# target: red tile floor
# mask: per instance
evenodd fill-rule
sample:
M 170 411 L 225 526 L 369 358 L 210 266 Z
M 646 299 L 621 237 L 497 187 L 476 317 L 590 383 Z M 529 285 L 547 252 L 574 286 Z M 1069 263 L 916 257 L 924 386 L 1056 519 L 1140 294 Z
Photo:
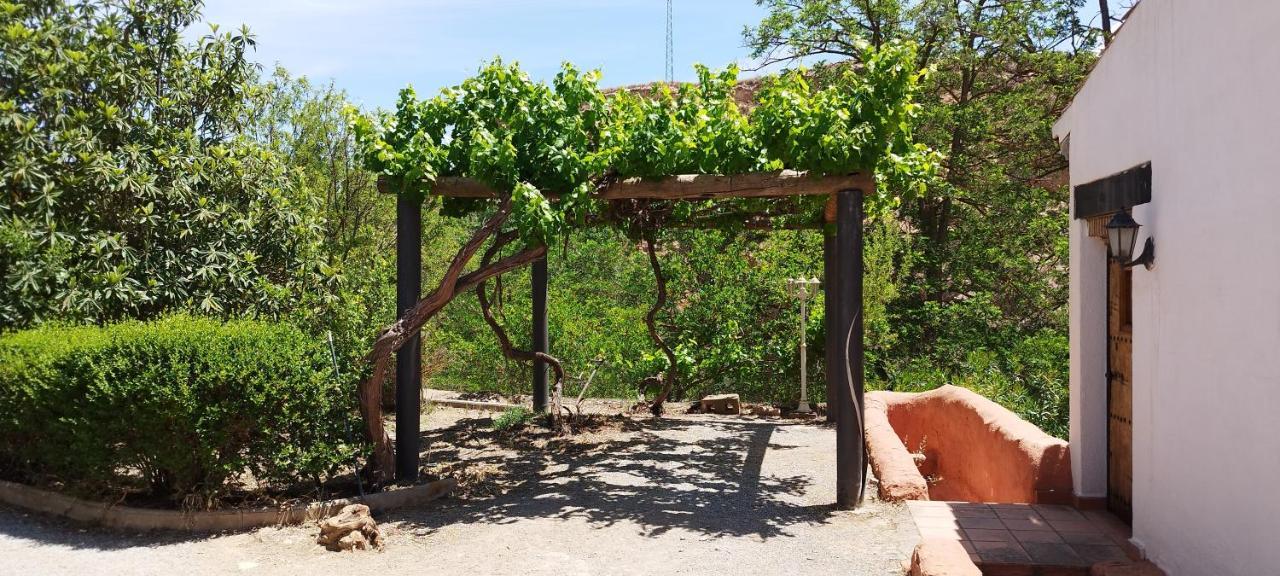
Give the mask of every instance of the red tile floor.
M 1136 552 L 1128 541 L 1130 534 L 1128 526 L 1106 511 L 1081 511 L 1065 506 L 1017 504 L 991 504 L 960 502 L 908 501 L 908 505 L 922 538 L 943 538 L 959 540 L 985 574 L 1087 574 L 1089 567 L 1098 562 L 1130 560 Z

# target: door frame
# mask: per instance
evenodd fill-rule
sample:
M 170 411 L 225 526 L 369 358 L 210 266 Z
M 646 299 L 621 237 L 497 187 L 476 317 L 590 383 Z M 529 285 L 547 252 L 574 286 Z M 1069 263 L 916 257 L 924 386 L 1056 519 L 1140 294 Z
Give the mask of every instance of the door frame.
M 1106 417 L 1106 452 L 1105 467 L 1107 483 L 1106 509 L 1128 524 L 1132 524 L 1132 486 L 1133 452 L 1132 448 L 1133 428 L 1132 376 L 1133 368 L 1132 346 L 1133 334 L 1132 322 L 1129 326 L 1130 350 L 1125 378 L 1128 382 L 1130 395 L 1128 419 L 1129 435 L 1129 450 L 1127 455 L 1129 471 L 1128 488 L 1128 509 L 1115 509 L 1112 504 L 1112 480 L 1111 473 L 1113 445 L 1112 427 L 1114 383 L 1116 379 L 1113 373 L 1113 338 L 1119 334 L 1113 334 L 1112 298 L 1122 298 L 1126 295 L 1113 295 L 1113 280 L 1113 273 L 1117 270 L 1128 272 L 1113 262 L 1108 260 L 1105 278 L 1107 287 L 1106 326 Z M 1133 301 L 1131 277 L 1127 296 L 1128 302 L 1120 302 L 1119 307 L 1128 307 L 1131 319 Z

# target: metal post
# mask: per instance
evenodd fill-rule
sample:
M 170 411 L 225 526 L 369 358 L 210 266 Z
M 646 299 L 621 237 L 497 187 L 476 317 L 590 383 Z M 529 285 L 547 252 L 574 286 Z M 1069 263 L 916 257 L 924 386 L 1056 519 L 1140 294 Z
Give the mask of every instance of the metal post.
M 421 401 L 421 364 L 420 337 L 416 335 L 405 343 L 396 356 L 396 479 L 406 482 L 417 482 L 419 461 Z M 400 194 L 397 199 L 397 312 L 401 317 L 418 302 L 421 296 L 421 200 L 412 195 Z
M 836 419 L 837 383 L 836 363 L 838 363 L 837 344 L 836 309 L 838 274 L 836 255 L 835 229 L 829 223 L 824 229 L 823 253 L 824 263 L 824 279 L 823 283 L 824 297 L 824 357 L 826 380 L 826 398 L 827 404 L 826 421 L 834 423 Z
M 533 343 L 533 351 L 537 352 L 548 353 L 548 333 L 547 312 L 548 278 L 547 257 L 535 261 L 532 265 Z M 545 411 L 547 407 L 548 386 L 547 379 L 547 364 L 541 360 L 535 360 L 533 368 L 533 383 L 532 402 L 534 411 L 540 413 Z
M 845 190 L 838 193 L 837 210 L 837 260 L 839 277 L 836 316 L 838 360 L 837 405 L 837 506 L 841 508 L 855 508 L 861 503 L 865 481 L 866 459 L 862 418 L 863 392 L 863 328 L 862 309 L 863 257 L 862 250 L 863 190 Z
M 810 294 L 810 289 L 820 283 L 817 279 L 800 277 L 787 280 L 788 288 L 800 301 L 800 314 L 798 320 L 798 324 L 800 343 L 800 398 L 795 412 L 801 413 L 808 413 L 812 411 L 808 403 L 807 386 L 807 300 Z

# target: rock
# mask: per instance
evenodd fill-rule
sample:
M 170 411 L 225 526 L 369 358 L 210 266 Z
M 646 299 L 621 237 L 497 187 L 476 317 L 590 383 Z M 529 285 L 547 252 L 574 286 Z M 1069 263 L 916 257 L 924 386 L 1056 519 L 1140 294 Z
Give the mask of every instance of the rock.
M 762 404 L 760 405 L 752 405 L 749 410 L 751 414 L 760 417 L 772 418 L 781 416 L 782 412 L 779 408 L 769 405 Z
M 741 406 L 740 399 L 738 394 L 721 394 L 705 396 L 701 401 L 701 408 L 703 413 L 729 414 L 736 415 L 741 415 Z
M 371 516 L 368 506 L 361 504 L 352 504 L 345 507 L 336 515 L 320 522 L 320 534 L 316 542 L 333 551 L 366 550 L 372 548 L 379 549 L 383 548 L 383 539 L 376 523 Z

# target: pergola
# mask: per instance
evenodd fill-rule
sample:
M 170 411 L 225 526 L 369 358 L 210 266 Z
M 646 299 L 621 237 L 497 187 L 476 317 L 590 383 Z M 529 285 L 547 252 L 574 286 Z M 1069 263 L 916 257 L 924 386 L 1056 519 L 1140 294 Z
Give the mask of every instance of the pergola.
M 863 391 L 863 289 L 862 228 L 864 195 L 874 193 L 875 183 L 871 173 L 855 173 L 844 176 L 813 177 L 798 171 L 725 175 L 683 175 L 654 180 L 628 179 L 611 184 L 594 193 L 602 201 L 642 200 L 695 201 L 802 196 L 826 196 L 828 200 L 823 219 L 812 223 L 812 228 L 824 228 L 824 274 L 828 419 L 834 418 L 837 434 L 837 506 L 855 508 L 861 501 L 865 482 L 866 460 L 862 421 Z M 421 354 L 419 337 L 415 335 L 396 354 L 396 476 L 404 481 L 417 479 L 421 404 Z M 397 312 L 401 317 L 421 299 L 421 203 L 401 193 L 397 205 Z M 533 352 L 549 353 L 547 308 L 548 284 L 547 261 L 545 256 L 532 264 Z M 431 188 L 431 195 L 456 198 L 499 198 L 498 192 L 472 178 L 440 178 Z M 533 372 L 532 397 L 534 411 L 545 411 L 548 397 L 547 365 L 536 359 Z M 384 193 L 393 190 L 387 181 L 379 179 L 379 187 Z

